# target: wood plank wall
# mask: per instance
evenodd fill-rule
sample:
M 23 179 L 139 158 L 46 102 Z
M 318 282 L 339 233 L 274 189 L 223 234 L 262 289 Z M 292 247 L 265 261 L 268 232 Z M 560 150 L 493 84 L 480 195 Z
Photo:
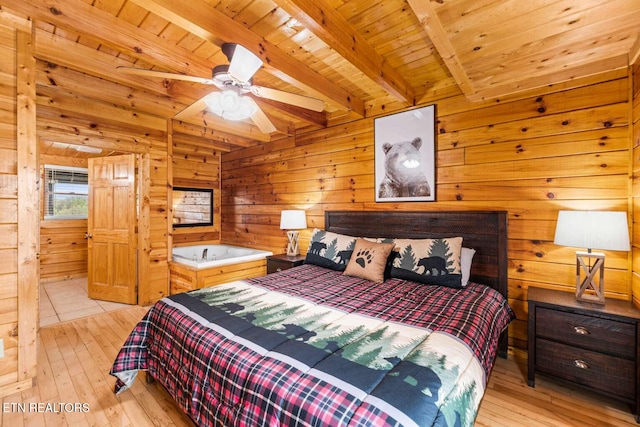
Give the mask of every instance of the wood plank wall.
M 220 171 L 221 151 L 214 146 L 208 141 L 179 132 L 173 132 L 172 165 L 173 186 L 179 187 L 205 188 L 214 190 L 214 212 L 213 225 L 184 228 L 177 228 L 172 231 L 172 240 L 174 246 L 188 245 L 196 242 L 201 243 L 219 243 L 221 226 L 220 207 L 221 194 L 220 189 Z
M 0 15 L 0 110 L 0 324 L 0 333 L 5 357 L 0 358 L 0 395 L 8 394 L 31 386 L 36 374 L 36 340 L 38 313 L 38 278 L 37 259 L 39 238 L 38 229 L 37 188 L 38 184 L 35 103 L 35 72 L 34 43 L 31 22 Z
M 84 236 L 87 231 L 87 219 L 44 220 L 44 190 L 46 183 L 44 175 L 44 164 L 61 166 L 82 167 L 87 169 L 88 163 L 86 158 L 77 158 L 58 156 L 50 156 L 41 153 L 39 157 L 40 171 L 40 181 L 43 183 L 40 187 L 40 277 L 42 282 L 65 280 L 87 276 L 87 242 Z
M 633 179 L 632 194 L 633 216 L 632 249 L 633 255 L 632 272 L 632 288 L 633 298 L 636 305 L 640 306 L 640 59 L 631 68 L 631 77 L 630 90 L 632 99 L 631 114 L 632 121 L 631 136 L 633 151 Z
M 16 87 L 16 30 L 0 26 L 0 36 L 5 42 L 0 48 L 0 57 L 4 58 L 0 63 L 2 70 L 0 74 L 0 87 L 1 91 L 0 102 L 0 213 L 0 337 L 5 341 L 5 358 L 0 359 L 0 386 L 17 382 L 17 343 L 15 338 L 15 329 L 17 325 L 18 293 L 17 266 L 17 225 L 18 221 L 17 212 L 17 199 L 18 189 L 17 180 L 16 99 L 15 95 Z
M 527 326 L 526 297 L 527 287 L 534 285 L 573 291 L 575 286 L 575 250 L 552 244 L 558 209 L 604 209 L 628 211 L 630 190 L 629 81 L 627 69 L 523 94 L 513 98 L 471 103 L 460 96 L 430 101 L 436 104 L 437 123 L 437 203 L 374 203 L 373 117 L 342 124 L 279 141 L 222 154 L 222 242 L 243 244 L 282 253 L 286 242 L 285 233 L 278 228 L 281 209 L 298 208 L 307 210 L 309 228 L 301 233 L 301 249 L 305 251 L 313 227 L 323 227 L 323 212 L 330 209 L 377 210 L 443 210 L 490 209 L 507 210 L 509 221 L 509 300 L 519 317 L 510 328 L 510 345 L 526 350 Z M 606 297 L 631 299 L 629 254 L 608 251 L 606 261 Z

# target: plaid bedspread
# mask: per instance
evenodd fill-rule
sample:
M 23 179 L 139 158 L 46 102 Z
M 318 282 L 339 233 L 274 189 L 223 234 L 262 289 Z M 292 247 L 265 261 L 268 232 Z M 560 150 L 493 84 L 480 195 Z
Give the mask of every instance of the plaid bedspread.
M 171 296 L 156 303 L 133 330 L 115 360 L 110 373 L 117 377 L 115 391 L 119 393 L 131 385 L 138 370 L 146 370 L 164 386 L 180 406 L 199 426 L 453 426 L 472 425 L 495 357 L 499 335 L 515 316 L 503 296 L 486 286 L 470 284 L 462 290 L 391 279 L 381 284 L 345 276 L 338 272 L 311 265 L 298 267 L 262 277 Z

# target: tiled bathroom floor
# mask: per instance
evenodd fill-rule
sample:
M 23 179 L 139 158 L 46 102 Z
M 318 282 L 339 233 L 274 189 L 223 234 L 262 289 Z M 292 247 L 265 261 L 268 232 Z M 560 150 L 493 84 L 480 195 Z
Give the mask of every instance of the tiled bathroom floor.
M 40 285 L 40 327 L 47 326 L 70 320 L 102 313 L 128 307 L 130 305 L 89 299 L 87 291 L 87 277 L 57 282 L 44 283 Z

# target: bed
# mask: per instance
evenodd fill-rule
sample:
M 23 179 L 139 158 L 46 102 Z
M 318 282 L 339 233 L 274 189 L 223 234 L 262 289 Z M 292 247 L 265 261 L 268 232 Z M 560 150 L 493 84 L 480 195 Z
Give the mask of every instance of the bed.
M 141 369 L 157 380 L 198 426 L 452 426 L 473 425 L 496 355 L 507 356 L 506 326 L 516 317 L 507 302 L 507 221 L 505 212 L 469 211 L 459 212 L 327 211 L 324 230 L 314 230 L 304 265 L 265 276 L 175 295 L 157 302 L 131 333 L 116 358 L 110 373 L 116 377 L 115 393 L 126 391 Z M 450 255 L 462 253 L 460 246 L 474 251 L 467 278 L 462 263 Z M 445 259 L 415 256 L 425 241 L 430 251 L 438 251 Z M 407 259 L 412 259 L 420 275 L 402 268 Z M 377 269 L 370 268 L 379 261 Z

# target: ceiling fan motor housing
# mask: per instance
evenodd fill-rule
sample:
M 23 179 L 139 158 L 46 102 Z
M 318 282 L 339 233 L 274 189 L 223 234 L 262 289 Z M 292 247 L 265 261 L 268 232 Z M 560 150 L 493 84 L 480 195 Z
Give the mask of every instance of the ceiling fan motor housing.
M 234 79 L 229 72 L 229 65 L 227 64 L 215 66 L 212 70 L 212 77 L 217 86 L 222 89 L 226 88 L 229 86 L 236 86 L 248 91 L 250 86 L 253 84 L 253 78 L 250 78 L 247 82 L 241 83 Z

